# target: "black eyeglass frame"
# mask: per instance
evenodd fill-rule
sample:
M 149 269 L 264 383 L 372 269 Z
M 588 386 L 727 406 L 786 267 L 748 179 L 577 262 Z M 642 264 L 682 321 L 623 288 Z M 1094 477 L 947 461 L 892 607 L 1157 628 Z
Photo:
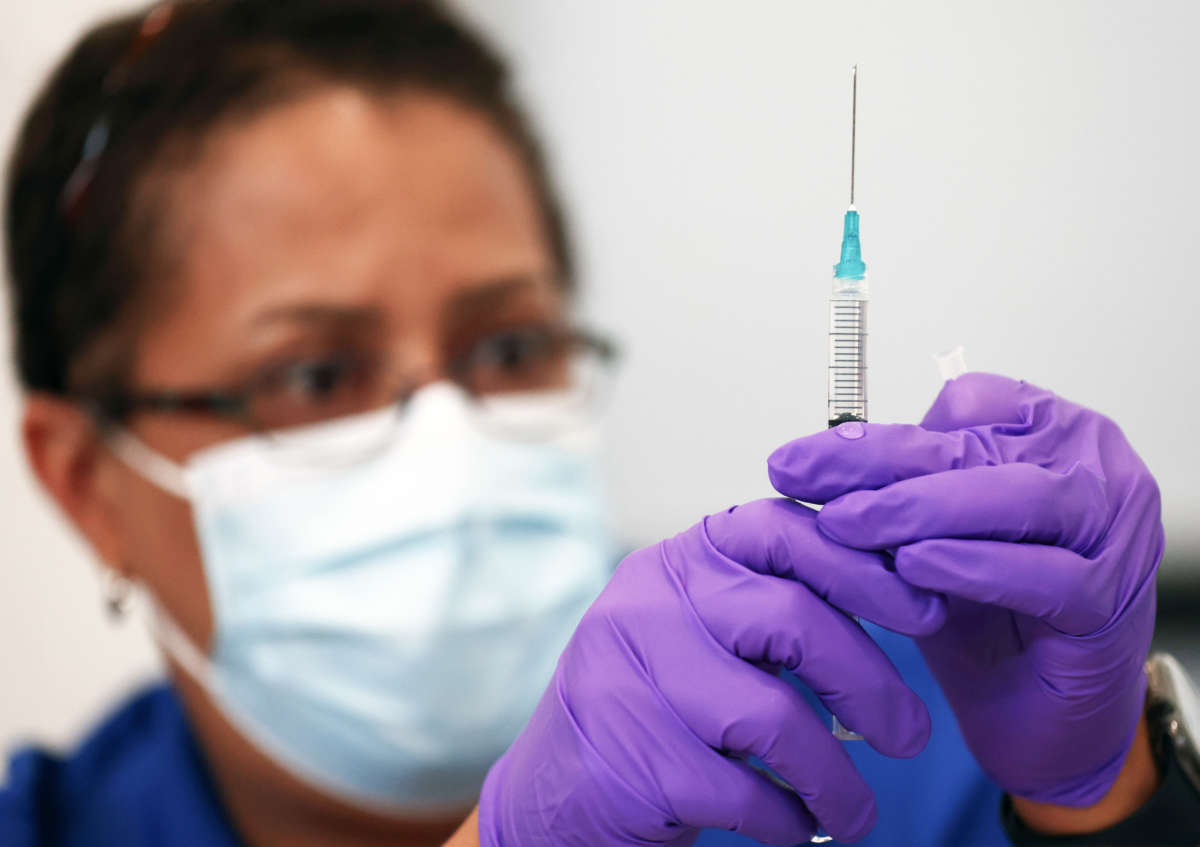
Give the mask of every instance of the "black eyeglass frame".
M 135 413 L 208 415 L 234 421 L 256 432 L 269 432 L 273 429 L 254 419 L 253 410 L 255 393 L 265 385 L 272 375 L 261 375 L 230 388 L 182 390 L 109 391 L 77 395 L 75 399 L 84 405 L 99 422 L 106 426 L 117 425 Z M 613 368 L 620 356 L 617 344 L 605 336 L 579 327 L 565 326 L 555 328 L 558 341 L 593 355 L 607 368 Z M 481 357 L 484 343 L 496 337 L 490 336 L 447 364 L 444 369 L 446 376 L 473 396 L 477 393 L 472 390 L 468 376 Z M 404 383 L 396 392 L 392 405 L 403 407 L 411 396 L 428 381 Z

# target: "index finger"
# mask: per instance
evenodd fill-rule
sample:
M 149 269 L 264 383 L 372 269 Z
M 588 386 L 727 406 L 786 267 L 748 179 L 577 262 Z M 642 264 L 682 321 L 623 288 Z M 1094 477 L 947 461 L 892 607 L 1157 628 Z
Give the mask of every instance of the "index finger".
M 818 529 L 817 512 L 801 504 L 781 498 L 760 500 L 707 517 L 705 521 L 707 540 L 722 555 L 753 571 L 799 581 L 828 603 L 849 614 L 859 616 L 901 634 L 924 638 L 940 629 L 945 620 L 945 600 L 938 594 L 913 586 L 890 569 L 888 560 L 881 554 L 854 549 L 835 542 Z
M 879 489 L 900 481 L 955 469 L 1000 464 L 1004 462 L 990 429 L 959 430 L 946 433 L 930 431 L 914 425 L 876 424 L 854 422 L 793 441 L 777 449 L 768 460 L 769 478 L 775 489 L 785 496 L 807 502 L 824 504 L 852 491 Z M 1004 431 L 1022 424 L 1014 424 L 999 428 Z

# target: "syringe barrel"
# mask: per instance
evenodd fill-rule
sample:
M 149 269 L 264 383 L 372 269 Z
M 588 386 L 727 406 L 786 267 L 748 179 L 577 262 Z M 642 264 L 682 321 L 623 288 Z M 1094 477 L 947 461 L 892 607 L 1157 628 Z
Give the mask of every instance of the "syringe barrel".
M 850 420 L 867 421 L 867 371 L 868 301 L 864 299 L 849 299 L 835 298 L 830 302 L 828 418 L 830 426 Z

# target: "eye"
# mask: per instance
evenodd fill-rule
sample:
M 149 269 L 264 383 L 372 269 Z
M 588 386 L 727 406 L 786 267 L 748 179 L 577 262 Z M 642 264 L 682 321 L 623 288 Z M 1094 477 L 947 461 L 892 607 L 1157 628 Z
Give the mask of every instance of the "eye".
M 518 370 L 545 359 L 548 355 L 552 355 L 555 345 L 553 336 L 547 328 L 526 328 L 503 332 L 483 340 L 477 349 L 475 358 L 478 363 L 505 370 Z
M 552 327 L 534 326 L 501 331 L 481 340 L 473 349 L 468 359 L 466 376 L 469 389 L 477 394 L 487 394 L 548 389 L 562 386 L 566 379 L 570 345 L 564 333 Z
M 275 367 L 260 379 L 252 392 L 254 415 L 261 425 L 271 428 L 284 428 L 368 411 L 381 403 L 379 385 L 380 363 L 377 357 L 352 353 L 341 353 L 295 360 Z
M 336 357 L 294 363 L 284 369 L 279 375 L 278 388 L 298 398 L 302 397 L 317 402 L 324 400 L 346 388 L 362 375 L 361 363 L 349 357 Z

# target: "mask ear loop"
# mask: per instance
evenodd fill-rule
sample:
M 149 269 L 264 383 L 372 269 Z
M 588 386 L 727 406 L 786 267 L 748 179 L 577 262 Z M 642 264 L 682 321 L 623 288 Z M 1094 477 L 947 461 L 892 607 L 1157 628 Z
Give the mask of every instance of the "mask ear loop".
M 137 583 L 115 569 L 104 566 L 102 573 L 104 602 L 108 613 L 113 620 L 126 619 L 136 607 L 153 641 L 192 679 L 215 698 L 219 695 L 209 660 L 183 631 L 149 589 Z
M 182 630 L 167 611 L 158 602 L 156 598 L 151 601 L 152 617 L 149 625 L 152 637 L 170 658 L 219 705 L 222 699 L 221 694 L 214 675 L 211 671 L 211 661 Z
M 147 445 L 127 430 L 118 429 L 107 436 L 106 443 L 113 454 L 139 476 L 163 490 L 180 498 L 187 500 L 190 494 L 183 468 L 178 464 Z
M 114 569 L 105 567 L 103 571 L 105 603 L 110 615 L 115 619 L 123 619 L 129 615 L 137 600 L 137 607 L 144 612 L 143 619 L 151 638 L 196 682 L 213 696 L 217 694 L 214 684 L 214 677 L 210 670 L 210 661 L 183 631 L 149 589 L 136 583 Z

